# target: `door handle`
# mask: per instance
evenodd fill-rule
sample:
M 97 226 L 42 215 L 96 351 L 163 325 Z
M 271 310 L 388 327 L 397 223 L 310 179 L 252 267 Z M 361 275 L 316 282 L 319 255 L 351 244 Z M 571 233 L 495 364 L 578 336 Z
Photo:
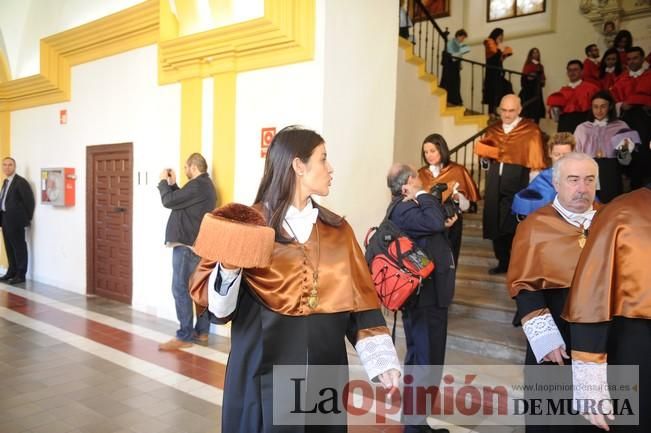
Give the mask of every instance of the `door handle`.
M 113 212 L 117 212 L 121 213 L 122 212 L 126 212 L 127 209 L 123 207 L 114 207 L 113 210 Z

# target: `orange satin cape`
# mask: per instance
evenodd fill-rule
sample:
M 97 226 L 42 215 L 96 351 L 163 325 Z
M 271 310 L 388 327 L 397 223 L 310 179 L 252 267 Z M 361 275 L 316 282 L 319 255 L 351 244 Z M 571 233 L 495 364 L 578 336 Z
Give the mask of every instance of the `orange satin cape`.
M 431 187 L 438 183 L 446 183 L 449 188 L 443 192 L 442 198 L 444 202 L 451 196 L 455 182 L 459 184 L 458 189 L 469 201 L 476 202 L 481 199 L 477 186 L 465 167 L 453 162 L 451 162 L 440 170 L 439 176 L 435 178 L 428 166 L 421 167 L 418 171 L 419 177 L 423 185 L 424 191 L 429 191 Z
M 488 38 L 483 41 L 485 48 L 485 55 L 486 59 L 487 59 L 495 55 L 500 50 L 498 44 L 492 38 Z M 501 52 L 501 56 L 502 60 L 509 56 L 513 55 L 513 51 L 511 47 L 504 47 L 503 51 Z
M 649 260 L 651 249 L 651 190 L 646 186 L 630 193 L 620 196 L 605 206 L 596 214 L 590 229 L 590 234 L 580 258 L 562 317 L 571 323 L 599 323 L 612 320 L 615 316 L 634 318 L 651 319 L 651 264 Z
M 546 167 L 543 142 L 541 132 L 537 125 L 533 121 L 523 118 L 510 133 L 506 134 L 502 126 L 502 121 L 498 122 L 490 127 L 475 147 L 475 153 L 480 156 L 496 160 L 503 163 L 513 164 L 523 166 L 533 170 L 542 170 Z
M 556 210 L 550 203 L 532 213 L 518 225 L 512 245 L 512 252 L 507 275 L 507 285 L 511 298 L 515 297 L 523 290 L 533 291 L 549 289 L 567 288 L 571 286 L 573 275 L 582 250 L 579 243 L 582 233 L 581 229 L 568 223 Z
M 302 245 L 297 242 L 285 243 L 275 242 L 270 267 L 244 269 L 243 278 L 256 296 L 272 311 L 288 316 L 302 316 L 319 313 L 354 312 L 379 309 L 380 303 L 363 254 L 356 240 L 351 226 L 343 219 L 339 227 L 330 226 L 318 218 L 308 241 Z M 209 275 L 217 264 L 202 258 L 190 281 L 190 291 L 198 291 L 200 286 L 208 284 Z M 313 282 L 313 267 L 318 261 L 318 292 L 319 302 L 315 309 L 308 308 L 307 302 Z

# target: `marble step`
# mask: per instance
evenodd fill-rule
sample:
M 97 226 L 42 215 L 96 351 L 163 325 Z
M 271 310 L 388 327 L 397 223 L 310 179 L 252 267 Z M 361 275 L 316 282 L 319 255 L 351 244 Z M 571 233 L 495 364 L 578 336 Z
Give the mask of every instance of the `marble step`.
M 483 308 L 489 310 L 498 310 L 502 312 L 510 313 L 511 315 L 515 313 L 515 302 L 509 296 L 504 287 L 501 292 L 497 290 L 478 287 L 468 287 L 463 283 L 457 285 L 455 289 L 455 295 L 452 303 L 468 307 L 476 308 Z
M 446 364 L 479 364 L 488 365 L 498 363 L 521 363 L 524 359 L 526 340 L 520 328 L 515 328 L 509 323 L 501 323 L 460 314 L 453 307 L 449 315 L 446 354 L 452 350 L 456 357 L 452 359 L 446 358 Z M 396 345 L 399 355 L 404 356 L 406 344 L 400 314 L 398 314 L 398 322 L 396 328 Z M 390 330 L 393 323 L 393 313 L 386 312 L 385 317 Z
M 486 255 L 482 255 L 466 253 L 462 252 L 459 257 L 459 267 L 466 266 L 474 266 L 483 268 L 487 273 L 487 270 L 493 267 L 497 266 L 497 261 L 494 257 L 492 253 Z
M 472 353 L 485 357 L 495 358 L 515 363 L 523 363 L 525 355 L 526 340 L 521 329 L 515 327 L 509 323 L 499 323 L 463 315 L 451 314 L 449 318 L 448 329 L 448 346 L 453 349 Z
M 484 282 L 494 282 L 499 283 L 505 287 L 506 287 L 506 274 L 502 274 L 492 275 L 488 273 L 488 269 L 484 266 L 467 265 L 459 264 L 456 274 L 457 280 L 474 280 Z

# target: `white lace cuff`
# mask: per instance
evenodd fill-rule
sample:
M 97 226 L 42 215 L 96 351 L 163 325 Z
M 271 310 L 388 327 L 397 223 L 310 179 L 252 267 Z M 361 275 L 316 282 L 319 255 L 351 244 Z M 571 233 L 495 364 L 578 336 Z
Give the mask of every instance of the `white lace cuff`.
M 227 270 L 218 265 L 211 273 L 208 283 L 208 307 L 209 311 L 219 318 L 224 318 L 229 316 L 236 308 L 242 274 L 241 269 L 233 270 Z M 216 288 L 217 276 L 219 272 L 221 279 L 221 285 Z
M 371 381 L 377 381 L 377 376 L 391 369 L 395 369 L 401 371 L 400 363 L 393 343 L 389 334 L 382 334 L 364 338 L 358 341 L 355 348 L 364 367 Z
M 578 360 L 572 360 L 573 388 L 573 408 L 583 413 L 587 413 L 596 407 L 600 413 L 605 414 L 612 413 L 612 407 L 610 394 L 608 389 L 607 372 L 607 363 L 601 363 L 585 362 Z
M 457 192 L 458 196 L 458 203 L 460 210 L 464 212 L 468 210 L 470 206 L 470 202 L 461 192 Z
M 533 318 L 523 324 L 523 330 L 535 356 L 538 363 L 541 363 L 544 357 L 553 350 L 559 347 L 566 348 L 565 343 L 555 323 L 551 314 L 547 313 Z

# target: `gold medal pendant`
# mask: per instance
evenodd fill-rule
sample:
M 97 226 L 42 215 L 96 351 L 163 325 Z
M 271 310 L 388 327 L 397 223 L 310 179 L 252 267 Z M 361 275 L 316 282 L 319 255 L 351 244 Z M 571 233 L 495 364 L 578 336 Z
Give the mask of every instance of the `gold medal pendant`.
M 585 233 L 581 233 L 579 237 L 578 243 L 579 243 L 580 248 L 584 248 L 586 241 L 586 237 Z
M 317 285 L 318 277 L 315 276 L 313 281 L 313 285 L 309 295 L 307 304 L 310 309 L 315 309 L 318 305 L 319 300 L 318 296 Z

